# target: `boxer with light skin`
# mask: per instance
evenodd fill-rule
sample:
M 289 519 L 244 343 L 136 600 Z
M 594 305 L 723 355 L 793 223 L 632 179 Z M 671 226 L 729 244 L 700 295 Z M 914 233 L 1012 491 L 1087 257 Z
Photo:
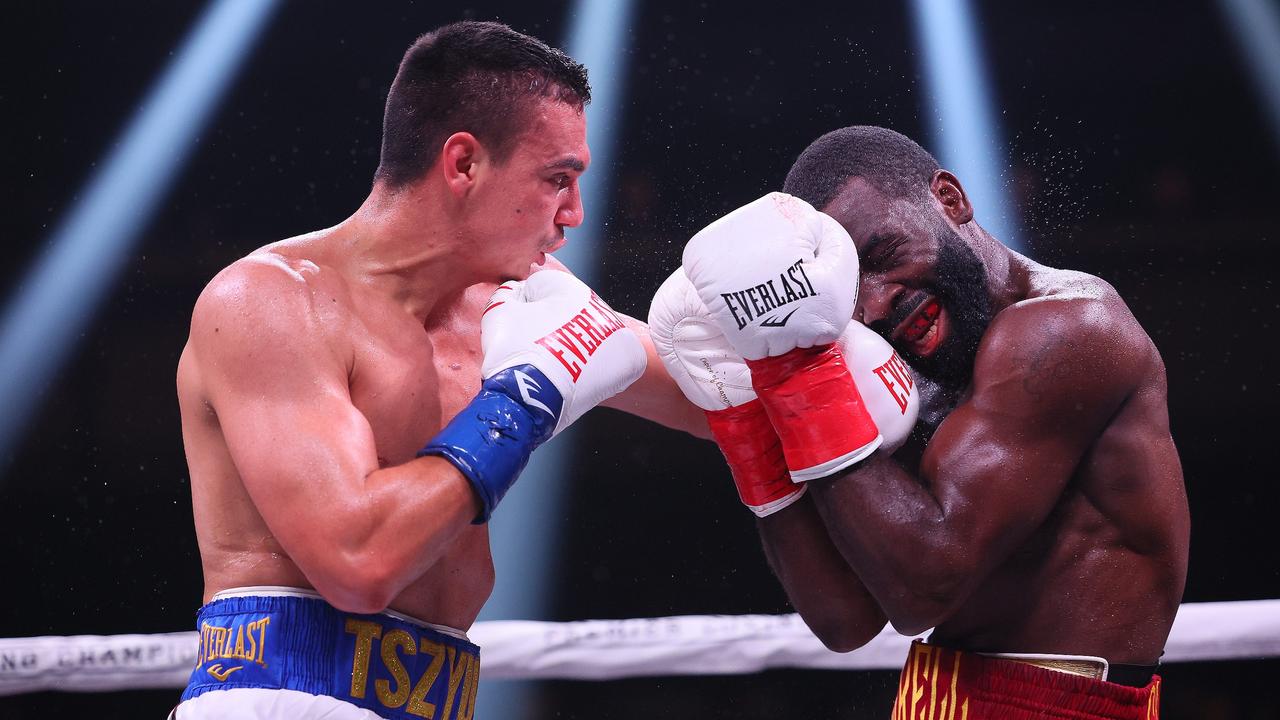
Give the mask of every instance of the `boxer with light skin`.
M 464 637 L 494 586 L 487 521 L 535 448 L 600 402 L 703 436 L 706 422 L 683 399 L 654 357 L 644 324 L 619 315 L 550 257 L 585 214 L 577 182 L 590 163 L 583 109 L 589 98 L 585 67 L 541 42 L 494 23 L 457 23 L 423 36 L 407 51 L 388 98 L 381 161 L 370 196 L 352 216 L 333 227 L 262 247 L 219 273 L 199 297 L 176 380 L 205 585 L 199 661 L 175 717 L 469 718 L 474 709 L 479 653 Z

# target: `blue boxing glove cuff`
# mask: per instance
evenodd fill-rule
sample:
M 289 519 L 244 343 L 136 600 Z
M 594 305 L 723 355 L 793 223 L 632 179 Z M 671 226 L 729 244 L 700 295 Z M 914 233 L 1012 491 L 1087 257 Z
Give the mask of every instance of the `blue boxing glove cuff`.
M 452 462 L 472 485 L 484 506 L 472 523 L 481 524 L 487 522 L 497 504 L 523 470 L 533 450 L 552 436 L 561 412 L 563 400 L 555 385 L 536 367 L 527 364 L 504 369 L 484 380 L 477 396 L 419 452 L 417 456 L 438 455 Z

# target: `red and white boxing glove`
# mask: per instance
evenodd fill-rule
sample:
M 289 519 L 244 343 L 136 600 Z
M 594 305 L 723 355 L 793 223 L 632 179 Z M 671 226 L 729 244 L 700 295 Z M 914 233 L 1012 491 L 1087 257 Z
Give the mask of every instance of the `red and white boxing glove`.
M 856 321 L 850 321 L 838 342 L 867 410 L 871 415 L 882 436 L 881 452 L 891 454 L 905 443 L 917 421 L 920 405 L 920 396 L 911 369 L 900 357 L 891 345 L 878 334 Z
M 642 374 L 648 362 L 641 342 L 616 314 L 583 283 L 567 273 L 542 270 L 523 282 L 505 283 L 497 288 L 481 318 L 482 380 L 479 394 L 418 452 L 447 459 L 469 480 L 483 507 L 473 522 L 484 523 L 520 474 L 535 449 L 595 405 L 626 388 Z
M 793 483 L 787 470 L 779 439 L 752 386 L 750 370 L 716 325 L 681 269 L 677 269 L 657 291 L 649 312 L 650 334 L 660 358 L 687 398 L 706 412 L 712 433 L 730 467 L 741 500 L 760 518 L 785 508 L 801 497 L 807 485 Z M 907 440 L 919 413 L 919 397 L 911 370 L 884 339 L 861 324 L 851 321 L 837 342 L 850 360 L 848 369 L 884 439 L 879 450 L 892 453 Z
M 850 321 L 857 298 L 859 263 L 852 240 L 836 221 L 799 199 L 782 193 L 771 193 L 732 212 L 698 232 L 686 246 L 681 264 L 712 318 L 736 352 L 744 358 L 751 371 L 752 383 L 780 438 L 792 480 L 803 481 L 829 476 L 869 456 L 883 440 L 850 375 L 836 341 Z
M 526 281 L 504 283 L 496 289 L 481 318 L 481 339 L 484 356 L 481 371 L 486 379 L 505 369 L 528 364 L 534 366 L 550 380 L 564 401 L 551 434 L 557 434 L 587 411 L 630 386 L 644 371 L 648 362 L 642 343 L 619 315 L 578 278 L 566 272 L 545 270 L 533 273 Z
M 651 339 L 668 372 L 689 400 L 705 411 L 713 437 L 727 461 L 741 500 L 760 518 L 785 508 L 800 498 L 806 487 L 792 482 L 786 466 L 780 441 L 763 406 L 752 387 L 750 371 L 713 320 L 681 268 L 677 268 L 655 294 L 648 317 Z

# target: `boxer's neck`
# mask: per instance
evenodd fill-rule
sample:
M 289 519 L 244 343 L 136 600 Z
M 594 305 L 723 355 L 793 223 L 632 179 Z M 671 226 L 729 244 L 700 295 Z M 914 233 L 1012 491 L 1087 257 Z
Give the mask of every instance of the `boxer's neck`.
M 1028 297 L 1030 293 L 1030 274 L 1032 261 L 1007 247 L 975 222 L 971 222 L 968 232 L 970 246 L 978 256 L 986 271 L 986 283 L 993 313 L 997 313 L 1007 307 Z
M 390 297 L 423 323 L 441 301 L 454 297 L 465 288 L 478 281 L 462 262 L 467 255 L 459 250 L 467 240 L 442 204 L 427 196 L 422 188 L 413 186 L 393 191 L 378 184 L 357 211 L 336 228 L 335 238 L 343 247 L 351 275 L 357 280 Z

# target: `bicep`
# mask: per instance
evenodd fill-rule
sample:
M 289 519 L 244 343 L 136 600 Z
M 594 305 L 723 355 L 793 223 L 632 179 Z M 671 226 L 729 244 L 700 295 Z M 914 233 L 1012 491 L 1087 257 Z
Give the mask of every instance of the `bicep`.
M 926 449 L 921 466 L 922 479 L 931 486 L 943 513 L 956 519 L 955 527 L 964 528 L 965 546 L 994 560 L 1000 559 L 1043 523 L 1058 501 L 1084 456 L 1132 388 L 1132 368 L 1117 366 L 1107 338 L 1087 328 L 1057 328 L 1056 338 L 1027 351 L 997 352 L 1002 347 L 1018 348 L 1031 333 L 1015 331 L 1016 342 L 997 343 L 981 352 L 975 364 L 973 394 L 944 421 Z
M 378 465 L 370 424 L 351 402 L 345 364 L 307 312 L 306 304 L 287 301 L 229 312 L 219 307 L 208 308 L 193 321 L 192 342 L 202 369 L 205 394 L 217 418 L 226 446 L 241 480 L 268 527 L 290 554 L 305 555 L 314 530 L 325 527 Z
M 329 378 L 305 367 L 297 367 L 299 378 L 277 383 L 267 380 L 228 382 L 210 397 L 230 453 L 248 491 L 260 505 L 275 507 L 303 496 L 324 499 L 333 498 L 335 493 L 357 489 L 355 485 L 377 467 L 371 428 L 362 414 L 353 406 L 347 393 Z
M 963 404 L 952 413 L 935 434 L 921 462 L 921 478 L 931 489 L 943 513 L 962 536 L 959 543 L 978 557 L 988 558 L 993 565 L 1026 538 L 1048 516 L 1060 496 L 1085 448 L 1080 435 L 1045 425 L 1036 426 L 1037 418 L 995 413 Z

